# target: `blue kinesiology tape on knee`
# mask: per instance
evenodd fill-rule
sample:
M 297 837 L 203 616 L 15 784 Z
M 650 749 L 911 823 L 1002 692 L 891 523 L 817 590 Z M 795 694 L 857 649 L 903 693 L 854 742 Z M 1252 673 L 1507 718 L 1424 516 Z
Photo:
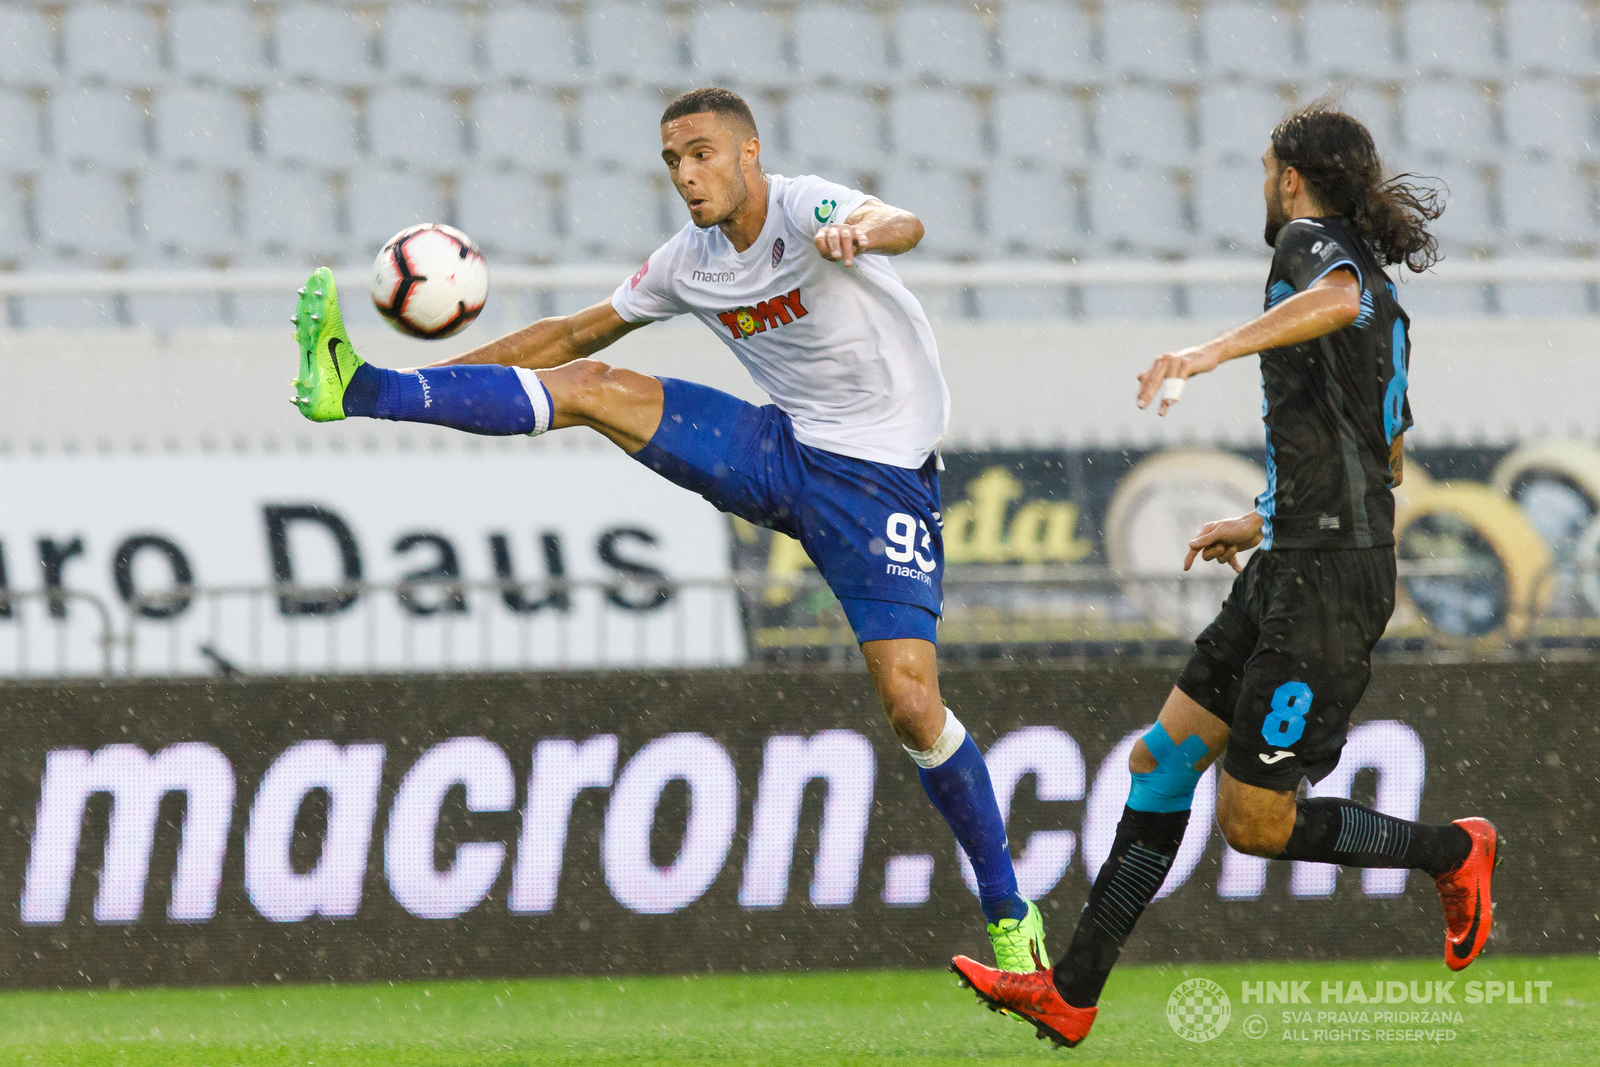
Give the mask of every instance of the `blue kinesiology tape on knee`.
M 1154 771 L 1133 774 L 1127 806 L 1136 811 L 1167 813 L 1189 810 L 1194 791 L 1203 772 L 1194 769 L 1194 764 L 1208 753 L 1208 747 L 1200 737 L 1192 734 L 1180 745 L 1176 745 L 1163 727 L 1158 722 L 1141 738 L 1158 765 Z

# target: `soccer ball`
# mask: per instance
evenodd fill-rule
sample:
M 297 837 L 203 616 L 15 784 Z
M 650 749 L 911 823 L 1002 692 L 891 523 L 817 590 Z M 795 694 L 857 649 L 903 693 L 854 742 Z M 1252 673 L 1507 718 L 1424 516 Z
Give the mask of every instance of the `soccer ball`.
M 421 339 L 438 339 L 454 335 L 475 320 L 489 295 L 487 263 L 472 240 L 460 231 L 442 224 L 421 224 L 404 229 L 387 242 L 375 260 L 370 292 L 377 310 L 396 330 Z

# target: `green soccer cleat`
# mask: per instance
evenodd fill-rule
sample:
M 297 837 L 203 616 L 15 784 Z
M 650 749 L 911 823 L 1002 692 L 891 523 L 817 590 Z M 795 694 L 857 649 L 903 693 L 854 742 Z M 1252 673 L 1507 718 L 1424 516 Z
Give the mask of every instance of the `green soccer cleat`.
M 300 352 L 300 374 L 294 381 L 296 392 L 293 402 L 305 417 L 318 423 L 345 419 L 343 396 L 355 371 L 364 363 L 351 344 L 343 324 L 332 270 L 322 267 L 313 272 L 299 296 L 294 317 L 295 336 Z
M 1021 920 L 1003 919 L 998 923 L 988 925 L 987 930 L 991 939 L 998 969 L 1002 971 L 1027 973 L 1051 967 L 1045 944 L 1045 934 L 1041 915 L 1035 904 L 1029 900 L 1026 916 Z

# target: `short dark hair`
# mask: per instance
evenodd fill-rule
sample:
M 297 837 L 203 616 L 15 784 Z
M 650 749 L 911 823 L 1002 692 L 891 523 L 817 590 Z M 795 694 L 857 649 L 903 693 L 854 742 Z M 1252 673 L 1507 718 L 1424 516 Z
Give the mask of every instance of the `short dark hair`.
M 1418 273 L 1438 261 L 1437 240 L 1426 227 L 1443 212 L 1442 197 L 1431 181 L 1409 173 L 1387 178 L 1371 133 L 1360 121 L 1338 109 L 1333 96 L 1325 96 L 1304 106 L 1281 121 L 1271 134 L 1272 151 L 1280 165 L 1295 167 L 1321 206 L 1332 214 L 1346 218 L 1369 244 L 1384 264 L 1403 264 Z
M 747 102 L 735 92 L 719 87 L 701 87 L 682 94 L 669 104 L 661 117 L 661 124 L 689 115 L 709 112 L 733 117 L 748 128 L 752 135 L 759 136 L 754 116 Z

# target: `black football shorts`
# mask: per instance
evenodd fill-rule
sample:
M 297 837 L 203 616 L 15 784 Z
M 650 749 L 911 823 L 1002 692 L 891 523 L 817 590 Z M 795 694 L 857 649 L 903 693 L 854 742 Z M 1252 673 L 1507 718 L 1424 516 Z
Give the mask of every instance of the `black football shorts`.
M 1369 682 L 1371 651 L 1387 626 L 1395 604 L 1396 568 L 1393 545 L 1363 549 L 1256 551 L 1237 578 L 1218 616 L 1197 638 L 1195 651 L 1176 683 L 1180 690 L 1231 726 L 1223 767 L 1229 775 L 1244 783 L 1278 791 L 1296 790 L 1302 775 L 1317 783 L 1337 766 L 1351 715 Z

